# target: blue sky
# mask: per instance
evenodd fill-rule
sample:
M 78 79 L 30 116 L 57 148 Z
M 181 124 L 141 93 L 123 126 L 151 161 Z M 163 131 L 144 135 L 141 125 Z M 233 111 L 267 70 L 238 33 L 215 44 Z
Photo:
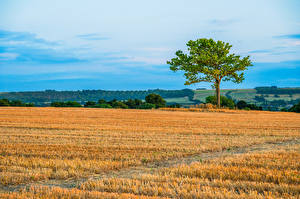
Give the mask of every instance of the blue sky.
M 211 88 L 209 83 L 200 83 L 196 85 L 188 86 L 183 85 L 185 80 L 181 73 L 173 73 L 165 62 L 174 57 L 174 53 L 180 49 L 185 50 L 187 41 L 199 38 L 211 38 L 228 42 L 233 45 L 232 52 L 245 56 L 250 55 L 254 65 L 246 73 L 246 80 L 241 84 L 223 83 L 221 88 L 252 88 L 256 86 L 266 86 L 275 85 L 283 87 L 300 86 L 300 1 L 296 0 L 213 0 L 209 1 L 195 0 L 166 0 L 162 1 L 156 0 L 149 1 L 133 0 L 122 1 L 118 0 L 113 1 L 85 0 L 0 0 L 0 91 L 20 91 L 54 89 L 62 90 L 96 89 L 119 90 L 134 90 L 160 88 L 165 89 L 174 89 L 203 87 Z

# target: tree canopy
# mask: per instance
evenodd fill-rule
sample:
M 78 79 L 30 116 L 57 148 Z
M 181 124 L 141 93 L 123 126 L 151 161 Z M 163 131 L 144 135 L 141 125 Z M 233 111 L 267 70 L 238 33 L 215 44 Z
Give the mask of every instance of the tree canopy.
M 145 101 L 150 104 L 154 104 L 156 107 L 157 108 L 164 107 L 166 106 L 166 102 L 160 95 L 152 93 L 153 94 L 150 94 L 145 97 Z
M 232 81 L 236 83 L 241 83 L 244 79 L 244 74 L 242 71 L 246 70 L 248 66 L 252 66 L 249 56 L 242 58 L 238 55 L 230 54 L 231 45 L 222 41 L 215 41 L 212 39 L 201 38 L 203 39 L 191 40 L 187 43 L 188 50 L 187 54 L 180 50 L 176 51 L 176 57 L 171 59 L 171 61 L 167 61 L 167 64 L 169 64 L 172 71 L 184 71 L 184 75 L 186 79 L 185 85 L 188 85 L 201 82 L 208 82 L 213 83 L 213 85 L 216 89 L 217 103 L 220 108 L 220 85 L 221 81 Z
M 296 104 L 292 107 L 289 109 L 289 111 L 294 112 L 300 113 L 300 102 L 297 103 L 299 104 Z
M 227 107 L 232 109 L 235 108 L 235 102 L 233 100 L 226 97 L 225 96 L 221 96 L 220 100 L 221 102 L 221 106 L 223 107 Z M 210 96 L 206 97 L 206 103 L 210 103 L 216 105 L 217 103 L 217 101 L 216 96 Z

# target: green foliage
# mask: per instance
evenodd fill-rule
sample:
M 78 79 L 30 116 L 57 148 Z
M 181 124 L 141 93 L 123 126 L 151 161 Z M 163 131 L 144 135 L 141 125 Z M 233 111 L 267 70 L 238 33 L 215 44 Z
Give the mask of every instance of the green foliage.
M 269 87 L 256 87 L 255 90 L 256 90 L 258 94 L 291 94 L 289 95 L 296 94 L 300 94 L 300 90 L 299 86 L 298 88 L 279 88 L 276 86 L 273 86 Z
M 63 102 L 53 102 L 49 105 L 52 107 L 64 107 L 65 105 L 65 103 Z
M 238 55 L 232 54 L 229 53 L 232 46 L 228 43 L 220 41 L 215 41 L 211 39 L 202 38 L 194 41 L 190 40 L 187 44 L 189 54 L 182 53 L 184 52 L 180 50 L 176 52 L 176 57 L 167 62 L 170 66 L 170 70 L 175 71 L 184 71 L 184 75 L 186 79 L 185 85 L 188 85 L 201 82 L 208 82 L 213 83 L 213 85 L 216 89 L 217 99 L 218 106 L 220 106 L 220 85 L 221 81 L 232 81 L 236 83 L 241 83 L 244 79 L 244 74 L 242 71 L 246 70 L 250 66 L 252 66 L 249 56 L 242 58 Z
M 146 103 L 141 100 L 137 99 L 129 99 L 126 101 L 119 101 L 115 99 L 108 102 L 106 102 L 104 101 L 106 100 L 99 100 L 99 102 L 104 102 L 103 104 L 98 104 L 93 107 L 98 108 L 114 108 L 131 109 L 152 109 L 156 107 L 154 104 L 148 103 L 146 101 Z
M 262 107 L 263 106 L 258 106 L 254 104 L 248 104 L 247 107 L 248 108 L 251 110 L 263 110 Z
M 294 105 L 294 106 L 289 109 L 290 112 L 293 112 L 300 113 L 300 101 L 299 103 Z
M 285 106 L 289 103 L 284 100 L 271 100 L 273 101 L 269 101 L 269 105 L 276 107 Z
M 166 107 L 173 108 L 180 108 L 182 106 L 180 104 L 176 103 L 172 104 L 171 104 Z
M 140 107 L 143 103 L 142 100 L 136 99 L 132 100 L 134 99 L 128 99 L 128 100 L 124 102 L 128 107 L 128 108 L 132 109 L 136 109 Z
M 107 103 L 106 100 L 102 99 L 100 99 L 99 101 L 98 99 L 98 104 L 106 104 Z
M 164 106 L 166 106 L 166 102 L 160 95 L 152 93 L 152 94 L 147 95 L 145 98 L 145 100 L 147 103 L 154 104 L 156 108 L 166 107 Z
M 64 104 L 66 104 L 66 107 L 81 107 L 81 104 L 75 101 L 68 101 Z
M 156 107 L 155 105 L 150 103 L 144 102 L 142 100 L 136 99 L 129 99 L 126 101 L 119 101 L 115 99 L 108 102 L 106 102 L 102 104 L 97 104 L 94 106 L 92 107 L 99 108 L 113 108 L 130 109 L 152 109 Z M 99 102 L 104 102 L 103 100 L 99 100 Z
M 279 111 L 283 108 L 289 109 L 292 106 L 298 103 L 300 99 L 300 94 L 293 94 L 293 98 L 291 98 L 286 94 L 276 94 L 278 95 L 276 98 L 275 94 L 269 94 L 269 98 L 265 98 L 266 93 L 258 94 L 257 93 L 255 89 L 236 89 L 232 90 L 222 90 L 220 94 L 237 101 L 243 100 L 248 103 L 246 104 L 251 104 L 255 105 L 260 109 L 267 110 L 270 106 L 272 107 L 272 111 Z M 214 94 L 215 93 L 211 90 L 198 90 L 200 91 L 195 91 L 195 98 L 204 102 L 206 97 Z M 295 89 L 296 91 L 296 88 L 289 88 L 290 90 Z
M 96 104 L 96 102 L 92 101 L 87 101 L 84 105 L 84 107 L 94 107 Z
M 0 106 L 10 106 L 9 100 L 5 99 L 0 99 Z
M 238 100 L 237 107 L 239 109 L 245 109 L 246 108 L 248 104 L 243 100 L 239 101 Z
M 107 103 L 111 105 L 114 103 L 118 101 L 115 99 L 112 100 Z
M 5 98 L 11 100 L 20 100 L 24 102 L 34 102 L 38 106 L 48 106 L 48 102 L 56 102 L 76 101 L 80 102 L 93 101 L 97 102 L 100 99 L 105 101 L 98 102 L 98 104 L 104 104 L 108 101 L 115 99 L 121 101 L 131 99 L 135 99 L 144 100 L 147 95 L 153 93 L 161 95 L 164 98 L 171 98 L 188 97 L 193 100 L 194 94 L 193 90 L 189 89 L 176 90 L 172 90 L 152 89 L 154 90 L 120 91 L 93 90 L 69 91 L 58 91 L 52 90 L 29 92 L 10 92 L 0 93 L 0 98 Z
M 264 102 L 267 100 L 262 96 L 255 96 L 255 98 L 254 99 L 258 102 Z
M 138 109 L 153 109 L 157 107 L 153 104 L 149 103 L 144 103 L 140 105 L 139 105 Z
M 232 109 L 235 108 L 235 104 L 233 100 L 228 98 L 224 96 L 221 96 L 220 101 L 222 107 L 227 107 Z M 216 96 L 210 96 L 206 97 L 206 103 L 210 103 L 216 105 L 217 105 L 217 100 Z
M 14 100 L 10 101 L 7 99 L 0 99 L 0 106 L 10 106 L 25 107 L 33 107 L 35 106 L 34 103 L 23 103 L 22 101 L 18 100 Z
M 115 99 L 112 100 L 108 102 L 102 99 L 97 101 L 99 102 L 97 103 L 93 101 L 87 101 L 84 105 L 84 107 L 95 108 L 110 108 L 129 109 L 127 108 L 134 109 L 152 109 L 157 107 L 157 105 L 151 103 L 143 102 L 142 100 L 136 99 L 130 99 L 126 101 L 119 101 Z M 66 102 L 52 102 L 51 105 L 53 107 L 82 107 L 78 102 L 74 101 L 68 101 Z M 166 102 L 162 99 L 160 99 L 160 103 L 159 107 L 161 107 L 161 103 Z M 156 98 L 155 98 L 156 100 L 158 99 Z
M 17 106 L 21 107 L 22 106 L 26 106 L 21 102 L 23 101 L 17 100 L 13 100 L 10 102 L 10 106 Z
M 66 102 L 52 102 L 50 106 L 53 107 L 82 107 L 81 104 L 75 101 L 68 101 Z
M 232 46 L 228 44 L 221 41 L 217 41 L 217 42 L 212 39 L 207 39 L 203 38 L 195 41 L 191 40 L 187 43 L 189 54 L 185 54 L 180 50 L 176 52 L 176 57 L 167 62 L 170 66 L 170 69 L 173 71 L 183 70 L 185 72 L 185 76 L 187 80 L 185 84 L 188 85 L 195 83 L 202 82 L 210 82 L 215 83 L 216 80 L 231 81 L 238 83 L 242 82 L 244 78 L 244 73 L 236 73 L 247 69 L 247 67 L 252 65 L 249 56 L 242 58 L 242 60 L 240 56 L 233 54 L 228 54 Z
M 97 104 L 94 106 L 92 107 L 97 108 L 112 108 L 112 106 L 108 104 L 104 103 L 106 104 Z
M 33 103 L 26 103 L 25 106 L 28 107 L 34 107 L 36 105 Z
M 254 104 L 249 104 L 247 103 L 243 100 L 239 101 L 238 100 L 237 105 L 236 103 L 238 109 L 242 109 L 246 110 L 250 109 L 248 110 L 262 110 L 262 107 L 261 106 L 259 107 Z
M 128 109 L 128 106 L 124 103 L 120 101 L 113 101 L 112 103 L 111 101 L 111 105 L 113 108 Z

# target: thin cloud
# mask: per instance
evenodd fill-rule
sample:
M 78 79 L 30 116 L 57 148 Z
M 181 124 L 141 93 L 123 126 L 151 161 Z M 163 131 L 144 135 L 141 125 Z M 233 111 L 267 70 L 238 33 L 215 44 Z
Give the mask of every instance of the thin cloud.
M 263 54 L 267 53 L 271 53 L 274 51 L 272 50 L 252 50 L 254 51 L 249 51 L 249 53 L 258 54 L 263 53 Z
M 283 39 L 297 39 L 298 40 L 299 39 L 300 41 L 300 34 L 288 34 L 286 35 L 274 36 L 274 38 Z
M 281 79 L 277 81 L 279 82 L 284 83 L 300 83 L 300 79 L 298 78 L 289 78 L 285 79 Z
M 54 42 L 48 41 L 44 39 L 38 38 L 35 34 L 24 32 L 15 32 L 3 30 L 0 30 L 0 59 L 2 63 L 37 63 L 48 64 L 67 63 L 71 63 L 82 62 L 84 61 L 63 50 L 55 49 L 60 45 L 58 42 Z
M 209 23 L 213 25 L 221 26 L 225 26 L 233 24 L 237 22 L 237 20 L 235 19 L 212 19 L 214 20 L 210 20 Z
M 300 46 L 300 34 L 289 34 L 285 35 L 281 35 L 272 37 L 276 39 L 283 40 L 285 43 L 284 47 L 296 47 L 296 48 Z M 298 51 L 299 53 L 299 50 Z
M 297 47 L 297 45 L 293 44 L 293 42 L 289 42 L 284 46 L 280 46 L 272 48 L 274 49 L 269 49 L 253 50 L 248 52 L 248 53 L 253 54 L 257 57 L 258 56 L 265 57 L 266 55 L 271 56 L 276 56 L 276 57 L 284 55 L 289 55 L 296 54 L 300 51 L 296 51 L 298 50 L 292 47 Z M 293 41 L 295 42 L 297 41 Z
M 18 44 L 20 43 L 37 44 L 41 44 L 51 46 L 55 46 L 59 45 L 59 43 L 45 40 L 46 39 L 39 38 L 34 34 L 26 32 L 15 32 L 11 31 L 3 30 L 0 29 L 0 42 L 3 43 L 5 42 Z
M 18 54 L 14 53 L 0 53 L 0 61 L 2 61 L 15 60 L 18 56 Z
M 158 53 L 166 52 L 170 52 L 174 49 L 171 48 L 163 47 L 149 47 L 145 48 L 143 48 L 139 49 L 147 52 L 156 52 L 154 53 L 160 52 Z
M 99 34 L 94 33 L 92 34 L 87 34 L 77 35 L 78 38 L 85 40 L 89 40 L 93 41 L 100 40 L 107 40 L 111 39 L 108 37 L 104 37 Z

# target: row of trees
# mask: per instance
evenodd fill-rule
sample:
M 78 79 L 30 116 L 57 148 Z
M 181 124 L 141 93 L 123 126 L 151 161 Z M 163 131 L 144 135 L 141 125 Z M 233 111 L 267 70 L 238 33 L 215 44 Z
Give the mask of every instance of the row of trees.
M 53 102 L 49 105 L 52 107 L 81 107 L 83 106 L 79 103 L 75 101 L 69 101 L 65 102 Z
M 173 98 L 188 97 L 192 102 L 194 95 L 193 90 L 189 89 L 175 90 L 171 90 L 154 89 L 150 90 L 115 91 L 103 90 L 89 90 L 67 91 L 60 91 L 52 90 L 29 92 L 10 92 L 0 93 L 0 98 L 6 98 L 12 100 L 20 100 L 24 102 L 34 102 L 38 106 L 48 106 L 50 102 L 59 102 L 76 101 L 81 103 L 81 104 L 87 101 L 98 101 L 99 99 L 103 99 L 107 101 L 110 101 L 114 99 L 121 101 L 131 99 L 137 99 L 144 100 L 146 96 L 152 93 L 158 94 L 164 98 Z
M 84 107 L 93 108 L 110 108 L 133 109 L 151 109 L 165 107 L 180 108 L 181 106 L 180 104 L 176 104 L 166 105 L 166 101 L 159 95 L 155 94 L 151 94 L 146 97 L 144 101 L 137 99 L 132 99 L 121 101 L 115 100 L 107 101 L 103 99 L 98 100 L 98 102 L 91 101 L 87 101 L 84 105 Z M 262 107 L 254 104 L 250 104 L 242 100 L 236 103 L 231 99 L 224 96 L 220 96 L 220 105 L 223 107 L 227 107 L 231 109 L 237 108 L 247 110 L 262 110 Z M 6 99 L 0 99 L 0 106 L 9 106 L 28 107 L 32 107 L 36 106 L 32 103 L 24 103 L 19 100 L 14 100 L 10 101 Z M 75 101 L 68 101 L 66 102 L 52 102 L 51 105 L 53 107 L 82 107 L 82 105 Z M 300 102 L 297 104 L 288 109 L 282 109 L 281 111 L 291 112 L 295 112 L 300 113 Z M 217 96 L 208 96 L 206 99 L 206 103 L 210 103 L 216 105 L 217 105 Z
M 241 100 L 236 103 L 236 107 L 239 109 L 250 110 L 263 110 L 262 106 L 258 106 L 254 104 L 250 104 L 244 101 L 245 100 Z
M 152 109 L 157 108 L 166 107 L 166 102 L 160 95 L 152 93 L 153 94 L 150 94 L 145 97 L 145 101 L 143 101 L 139 99 L 131 99 L 120 101 L 119 101 L 115 99 L 108 101 L 104 100 L 106 99 L 101 99 L 96 102 L 94 101 L 87 101 L 84 105 L 84 107 L 93 108 L 111 108 L 132 109 Z M 52 102 L 51 105 L 53 107 L 82 107 L 80 106 L 82 105 L 77 102 L 71 101 L 67 101 L 69 102 Z M 180 105 L 179 104 L 175 104 L 169 106 L 173 107 L 180 107 Z
M 10 106 L 25 107 L 33 107 L 35 106 L 34 103 L 23 103 L 22 101 L 18 100 L 11 100 L 11 101 L 7 99 L 0 99 L 0 106 Z
M 246 102 L 243 100 L 241 100 L 236 103 L 231 99 L 224 96 L 220 96 L 220 102 L 222 107 L 227 107 L 232 109 L 237 108 L 243 110 L 263 110 L 263 108 L 262 106 L 258 106 L 254 104 L 250 104 Z M 288 112 L 295 112 L 300 113 L 300 100 L 299 102 L 290 108 L 289 109 L 283 108 L 285 109 L 281 109 L 281 111 Z M 217 105 L 217 100 L 216 96 L 208 96 L 206 99 L 206 103 L 210 103 L 216 105 Z
M 299 94 L 300 92 L 300 88 L 279 88 L 276 86 L 273 86 L 269 87 L 257 87 L 255 88 L 258 94 L 288 94 L 290 95 L 295 94 Z
M 260 105 L 259 107 L 253 104 L 249 104 L 243 100 L 239 101 L 236 103 L 231 99 L 224 96 L 220 96 L 220 105 L 223 107 L 227 107 L 231 109 L 238 108 L 238 109 L 251 110 L 262 110 L 262 108 Z M 216 105 L 217 105 L 217 97 L 215 96 L 210 96 L 206 97 L 206 103 L 210 103 Z
M 300 113 L 300 102 L 299 100 L 298 104 L 293 105 L 291 108 L 287 109 L 282 109 L 281 111 L 289 112 L 293 112 Z

